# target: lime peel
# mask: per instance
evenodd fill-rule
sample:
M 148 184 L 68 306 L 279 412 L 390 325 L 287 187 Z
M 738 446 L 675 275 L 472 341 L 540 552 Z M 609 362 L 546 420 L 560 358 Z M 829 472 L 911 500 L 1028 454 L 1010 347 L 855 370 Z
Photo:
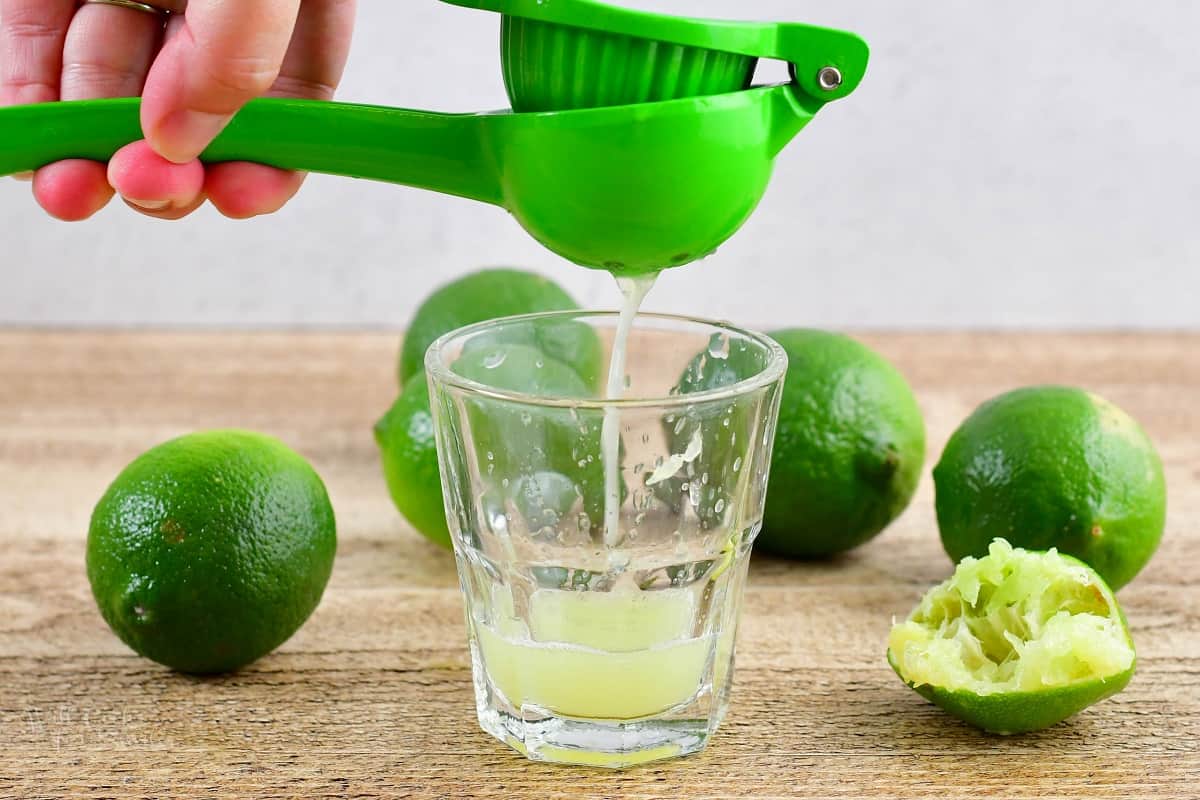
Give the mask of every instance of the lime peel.
M 1123 688 L 1134 671 L 1135 652 L 1123 617 L 1111 590 L 1088 565 L 1056 551 L 1034 552 L 1013 547 L 1003 539 L 996 539 L 983 559 L 965 557 L 951 578 L 930 591 L 907 619 L 893 626 L 889 639 L 888 661 L 907 684 L 948 711 L 988 730 L 1009 733 L 1046 727 Z

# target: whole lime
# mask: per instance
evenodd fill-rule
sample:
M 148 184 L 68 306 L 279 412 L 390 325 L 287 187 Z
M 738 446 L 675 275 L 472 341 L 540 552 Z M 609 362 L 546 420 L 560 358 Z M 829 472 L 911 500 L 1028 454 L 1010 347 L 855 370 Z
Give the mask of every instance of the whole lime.
M 316 609 L 331 573 L 336 549 L 335 517 L 322 480 L 303 458 L 274 438 L 243 431 L 225 430 L 190 434 L 161 444 L 135 459 L 114 480 L 93 511 L 87 545 L 87 574 L 101 614 L 115 633 L 137 653 L 183 673 L 214 673 L 234 670 L 252 662 L 284 643 Z
M 471 429 L 464 439 L 470 443 L 487 480 L 506 496 L 531 489 L 530 478 L 547 472 L 556 474 L 552 481 L 569 481 L 589 514 L 599 518 L 603 502 L 603 475 L 600 457 L 600 417 L 583 410 L 525 405 L 480 396 L 462 400 Z M 388 489 L 398 510 L 418 532 L 444 547 L 451 548 L 451 536 L 446 520 L 428 383 L 423 379 L 410 382 L 390 410 L 374 426 Z M 496 341 L 465 349 L 450 367 L 457 374 L 495 389 L 524 393 L 538 397 L 587 397 L 591 391 L 575 369 L 526 344 Z M 555 506 L 565 507 L 565 498 L 559 497 Z M 464 424 L 461 419 L 447 424 Z
M 380 450 L 385 480 L 395 506 L 416 530 L 432 541 L 446 548 L 452 546 L 445 516 L 435 437 L 427 382 L 422 377 L 409 383 L 386 414 L 374 426 L 375 439 Z
M 965 557 L 951 578 L 929 591 L 907 619 L 894 625 L 889 638 L 888 661 L 900 677 L 919 694 L 955 716 L 985 730 L 1002 734 L 1024 733 L 1048 727 L 1125 688 L 1135 671 L 1135 650 L 1126 622 L 1112 591 L 1095 571 L 1075 558 L 1054 551 L 1030 552 L 997 538 L 983 558 Z
M 426 350 L 440 336 L 467 325 L 505 317 L 540 312 L 578 309 L 575 300 L 556 283 L 535 273 L 515 269 L 498 268 L 478 271 L 440 287 L 423 302 L 413 317 L 403 340 L 399 365 L 399 377 L 403 386 L 424 369 L 423 362 Z M 599 379 L 603 355 L 599 339 L 589 327 L 581 326 L 571 335 L 565 335 L 560 325 L 541 341 L 528 343 L 539 347 L 547 355 L 573 366 L 590 382 Z
M 890 363 L 866 346 L 846 336 L 817 330 L 793 329 L 771 334 L 783 347 L 789 358 L 773 454 L 763 527 L 757 546 L 766 551 L 792 557 L 821 557 L 854 548 L 877 535 L 906 508 L 915 491 L 925 455 L 925 428 L 919 406 L 906 380 Z
M 1166 487 L 1161 460 L 1142 428 L 1126 413 L 1098 396 L 1073 387 L 1040 386 L 1015 390 L 984 403 L 953 433 L 934 472 L 937 517 L 944 548 L 953 560 L 985 554 L 993 538 L 1002 537 L 1026 549 L 1045 550 L 1052 547 L 1087 562 L 1116 590 L 1130 581 L 1151 558 L 1161 539 L 1165 523 Z

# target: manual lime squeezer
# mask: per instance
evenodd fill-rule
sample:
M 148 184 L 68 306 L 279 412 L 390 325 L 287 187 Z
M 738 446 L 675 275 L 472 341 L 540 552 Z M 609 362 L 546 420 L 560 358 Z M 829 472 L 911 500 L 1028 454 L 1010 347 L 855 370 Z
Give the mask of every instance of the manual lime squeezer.
M 675 17 L 615 7 L 590 0 L 443 0 L 448 3 L 501 13 L 502 69 L 513 110 L 493 113 L 452 114 L 308 100 L 260 99 L 249 103 L 202 155 L 204 162 L 253 161 L 278 167 L 391 182 L 469 198 L 506 208 L 542 245 L 577 264 L 632 276 L 688 263 L 711 253 L 744 223 L 763 195 L 777 154 L 825 104 L 853 92 L 865 73 L 869 48 L 854 34 L 800 24 L 733 22 Z M 106 160 L 119 148 L 141 138 L 138 98 L 49 103 L 0 109 L 0 176 L 32 169 L 66 158 Z M 791 82 L 773 86 L 751 86 L 758 59 L 778 59 L 790 64 Z

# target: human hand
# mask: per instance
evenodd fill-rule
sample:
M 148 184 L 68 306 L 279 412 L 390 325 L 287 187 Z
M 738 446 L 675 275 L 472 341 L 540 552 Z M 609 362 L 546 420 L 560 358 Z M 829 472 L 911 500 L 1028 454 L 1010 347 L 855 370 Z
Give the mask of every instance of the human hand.
M 116 191 L 134 209 L 156 218 L 179 219 L 209 200 L 226 216 L 244 218 L 277 211 L 298 191 L 304 175 L 255 164 L 233 163 L 204 166 L 196 158 L 245 102 L 258 96 L 330 99 L 341 78 L 351 38 L 356 0 L 192 0 L 183 14 L 164 15 L 125 6 L 73 0 L 0 0 L 0 105 L 142 95 L 141 121 L 146 140 L 121 148 L 107 165 L 83 160 L 62 161 L 39 169 L 33 178 L 34 197 L 49 214 L 64 220 L 84 220 L 104 207 Z M 145 0 L 164 8 L 180 0 Z

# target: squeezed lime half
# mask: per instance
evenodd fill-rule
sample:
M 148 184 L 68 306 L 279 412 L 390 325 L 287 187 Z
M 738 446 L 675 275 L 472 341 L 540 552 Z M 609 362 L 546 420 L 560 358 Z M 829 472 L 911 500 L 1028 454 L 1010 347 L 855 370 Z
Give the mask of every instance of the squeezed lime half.
M 1022 733 L 1047 728 L 1122 690 L 1133 675 L 1136 658 L 1126 621 L 1110 588 L 1094 570 L 1082 562 L 1053 550 L 1038 552 L 1015 548 L 1002 538 L 994 540 L 985 558 L 963 558 L 950 579 L 929 591 L 907 619 L 893 626 L 889 639 L 888 659 L 895 672 L 914 690 L 949 713 L 986 731 L 1002 734 Z

